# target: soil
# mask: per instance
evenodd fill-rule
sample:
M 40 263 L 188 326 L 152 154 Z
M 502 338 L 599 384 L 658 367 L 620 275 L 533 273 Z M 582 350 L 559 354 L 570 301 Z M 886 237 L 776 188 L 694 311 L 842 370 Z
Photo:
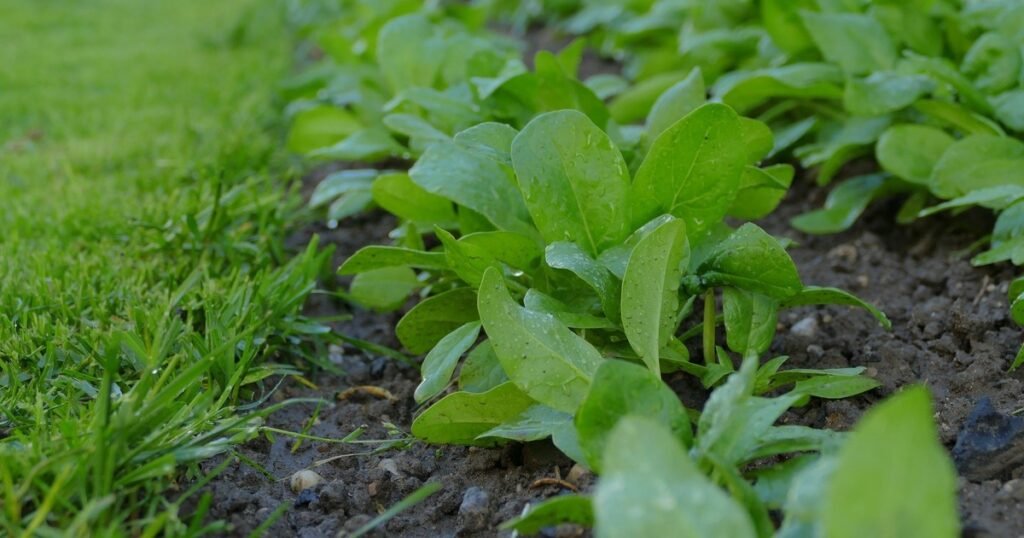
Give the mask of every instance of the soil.
M 874 204 L 847 233 L 817 237 L 799 233 L 788 225 L 790 217 L 821 206 L 827 191 L 806 181 L 794 187 L 776 212 L 760 224 L 772 234 L 795 240 L 791 252 L 805 284 L 842 287 L 884 309 L 892 321 L 892 331 L 886 331 L 865 311 L 841 307 L 806 307 L 782 312 L 772 353 L 791 356 L 785 368 L 863 366 L 883 385 L 866 395 L 838 401 L 816 401 L 785 416 L 784 421 L 840 430 L 850 429 L 865 410 L 905 385 L 923 382 L 933 391 L 940 438 L 951 449 L 969 413 L 986 395 L 1000 412 L 1024 409 L 1024 372 L 1006 373 L 1022 339 L 1021 330 L 1009 320 L 1006 290 L 1015 272 L 1008 266 L 973 268 L 964 249 L 991 230 L 991 215 L 982 211 L 933 217 L 907 226 L 895 224 L 898 200 Z M 528 504 L 568 491 L 564 486 L 536 484 L 543 478 L 563 478 L 584 492 L 594 481 L 548 443 L 513 444 L 495 450 L 413 444 L 369 454 L 379 445 L 303 442 L 293 452 L 294 440 L 279 436 L 272 442 L 261 438 L 237 450 L 277 479 L 273 481 L 247 463 L 234 462 L 205 488 L 215 498 L 207 517 L 231 523 L 230 536 L 247 536 L 283 503 L 293 504 L 266 532 L 267 536 L 333 537 L 341 530 L 353 531 L 427 482 L 441 483 L 441 489 L 425 501 L 397 515 L 373 536 L 466 537 L 510 535 L 498 529 L 500 523 L 522 512 Z M 309 434 L 337 439 L 365 426 L 364 439 L 393 439 L 394 431 L 407 432 L 418 409 L 412 398 L 419 371 L 402 363 L 348 346 L 332 347 L 328 358 L 346 371 L 345 376 L 313 375 L 314 389 L 292 381 L 275 398 L 318 397 L 334 403 L 321 409 Z M 965 536 L 1024 537 L 1024 469 L 1012 469 L 985 481 L 960 480 L 960 506 Z M 344 221 L 336 230 L 313 224 L 292 239 L 300 247 L 315 233 L 335 248 L 335 266 L 363 245 L 385 242 L 394 220 L 379 212 Z M 352 320 L 332 324 L 338 332 L 398 349 L 392 328 L 400 315 L 363 312 L 327 295 L 313 295 L 306 309 L 309 315 L 353 314 Z M 317 410 L 315 405 L 293 405 L 269 417 L 268 425 L 294 431 L 302 428 Z M 325 478 L 321 485 L 300 495 L 289 489 L 289 476 L 329 457 L 332 461 L 312 468 Z M 677 374 L 666 379 L 688 404 L 701 401 L 704 394 L 693 394 L 695 384 Z M 342 401 L 336 397 L 347 389 L 369 385 L 387 390 L 393 399 L 360 392 Z M 583 72 L 608 71 L 609 63 L 587 56 Z M 567 526 L 549 530 L 546 536 L 583 536 L 583 529 Z M 216 458 L 201 465 L 207 472 L 221 462 Z M 542 36 L 538 48 L 558 48 L 542 44 L 556 41 Z M 328 289 L 344 282 L 323 282 Z

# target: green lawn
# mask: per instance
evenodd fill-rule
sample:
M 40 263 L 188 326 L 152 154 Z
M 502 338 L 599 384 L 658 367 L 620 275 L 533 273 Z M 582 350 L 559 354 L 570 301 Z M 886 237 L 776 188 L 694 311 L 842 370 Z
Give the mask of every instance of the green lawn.
M 286 368 L 264 360 L 273 356 L 278 343 L 302 329 L 294 314 L 309 290 L 323 257 L 308 253 L 290 262 L 281 241 L 298 208 L 297 196 L 286 187 L 287 164 L 281 155 L 274 90 L 290 63 L 290 45 L 277 2 L 250 0 L 46 0 L 0 0 L 0 500 L 0 535 L 149 535 L 198 531 L 165 496 L 193 462 L 225 450 L 254 434 L 254 425 L 235 404 L 258 396 L 251 381 Z

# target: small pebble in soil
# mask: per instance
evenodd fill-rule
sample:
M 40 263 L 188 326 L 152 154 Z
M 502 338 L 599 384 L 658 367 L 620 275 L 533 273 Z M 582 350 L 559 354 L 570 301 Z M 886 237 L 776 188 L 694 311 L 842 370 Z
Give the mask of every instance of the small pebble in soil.
M 472 486 L 465 491 L 459 510 L 459 518 L 463 528 L 467 530 L 475 531 L 484 529 L 487 525 L 490 517 L 490 499 L 488 493 L 483 489 L 476 486 Z
M 298 493 L 304 490 L 316 487 L 318 485 L 323 482 L 323 478 L 315 472 L 307 469 L 303 469 L 293 474 L 290 479 L 290 485 L 293 492 Z
M 824 356 L 825 352 L 822 346 L 816 344 L 812 344 L 806 347 L 806 351 L 809 356 L 816 359 L 820 358 Z
M 795 323 L 790 329 L 791 334 L 804 338 L 812 338 L 816 335 L 818 328 L 818 324 L 817 319 L 813 316 L 808 316 Z
M 303 507 L 315 502 L 318 500 L 318 496 L 315 490 L 311 488 L 309 488 L 301 491 L 298 495 L 293 506 L 298 507 Z
M 578 485 L 581 481 L 587 479 L 591 474 L 591 472 L 580 464 L 574 464 L 567 473 L 566 480 L 571 483 Z
M 320 505 L 325 509 L 333 511 L 341 507 L 345 504 L 347 491 L 346 484 L 341 480 L 334 480 L 327 483 L 321 488 L 319 497 Z
M 395 460 L 388 458 L 380 460 L 378 464 L 378 468 L 385 471 L 391 475 L 396 478 L 402 477 L 402 474 L 399 472 L 397 464 Z
M 989 398 L 983 397 L 971 412 L 958 435 L 952 454 L 958 469 L 968 479 L 979 481 L 997 478 L 1024 462 L 1024 418 L 1001 413 L 994 408 Z

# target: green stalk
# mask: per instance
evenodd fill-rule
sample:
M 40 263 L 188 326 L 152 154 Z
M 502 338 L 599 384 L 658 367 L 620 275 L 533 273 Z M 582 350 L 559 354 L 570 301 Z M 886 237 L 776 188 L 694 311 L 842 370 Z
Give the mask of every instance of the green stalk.
M 703 343 L 704 353 L 704 361 L 706 365 L 710 365 L 716 362 L 715 348 L 716 334 L 716 326 L 715 322 L 716 312 L 714 289 L 710 289 L 705 292 L 704 301 Z

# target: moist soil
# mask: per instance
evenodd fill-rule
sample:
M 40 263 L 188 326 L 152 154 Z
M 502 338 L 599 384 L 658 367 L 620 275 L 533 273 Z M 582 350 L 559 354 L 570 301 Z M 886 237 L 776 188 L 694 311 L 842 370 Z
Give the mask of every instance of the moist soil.
M 790 217 L 820 206 L 827 191 L 804 184 L 795 187 L 776 213 L 761 223 L 769 232 L 796 241 L 790 251 L 806 284 L 843 287 L 883 308 L 894 324 L 888 332 L 864 311 L 842 307 L 805 307 L 782 312 L 772 353 L 791 356 L 785 367 L 831 368 L 861 366 L 882 385 L 864 396 L 834 401 L 815 401 L 786 415 L 782 421 L 840 430 L 849 430 L 865 410 L 905 385 L 922 382 L 933 391 L 940 438 L 950 450 L 969 413 L 984 396 L 1004 413 L 1022 408 L 1022 374 L 1006 372 L 1021 341 L 1021 332 L 1008 318 L 1007 285 L 1014 275 L 1011 267 L 972 268 L 964 249 L 991 228 L 991 217 L 983 212 L 932 218 L 904 227 L 894 222 L 898 201 L 877 203 L 847 232 L 830 236 L 807 236 L 788 226 Z M 232 536 L 246 536 L 283 503 L 293 503 L 267 531 L 268 536 L 334 536 L 341 530 L 354 530 L 427 482 L 439 482 L 439 492 L 390 520 L 376 535 L 419 537 L 504 535 L 497 527 L 532 503 L 575 489 L 589 490 L 594 479 L 544 442 L 484 449 L 419 444 L 369 454 L 380 445 L 303 442 L 293 451 L 294 440 L 279 435 L 273 442 L 262 438 L 242 446 L 238 452 L 277 479 L 270 479 L 252 465 L 236 461 L 206 487 L 214 499 L 208 516 L 229 521 Z M 331 347 L 328 358 L 347 372 L 343 377 L 324 373 L 312 376 L 315 388 L 288 381 L 274 399 L 317 397 L 330 402 L 307 433 L 337 439 L 365 426 L 364 439 L 393 439 L 395 430 L 407 432 L 418 409 L 411 396 L 419 379 L 416 368 L 347 345 Z M 984 482 L 960 478 L 960 504 L 965 536 L 1024 536 L 1024 482 L 1021 470 L 1011 469 Z M 361 311 L 325 294 L 317 294 L 307 304 L 308 315 L 352 314 L 351 320 L 333 324 L 338 332 L 398 349 L 392 327 L 400 315 Z M 342 222 L 335 230 L 313 225 L 293 238 L 298 246 L 314 234 L 336 247 L 335 265 L 364 245 L 384 242 L 395 221 L 379 212 Z M 312 419 L 316 405 L 293 405 L 269 417 L 269 426 L 297 431 Z M 311 467 L 325 479 L 321 485 L 300 496 L 287 483 L 292 472 Z M 682 373 L 666 379 L 687 402 L 704 399 Z M 387 390 L 391 398 L 357 391 L 338 399 L 348 389 L 367 385 Z M 550 530 L 547 536 L 582 536 L 582 528 L 564 527 Z M 215 460 L 202 464 L 206 471 L 220 463 Z M 336 458 L 314 468 L 315 461 Z M 564 484 L 545 479 L 564 478 Z

